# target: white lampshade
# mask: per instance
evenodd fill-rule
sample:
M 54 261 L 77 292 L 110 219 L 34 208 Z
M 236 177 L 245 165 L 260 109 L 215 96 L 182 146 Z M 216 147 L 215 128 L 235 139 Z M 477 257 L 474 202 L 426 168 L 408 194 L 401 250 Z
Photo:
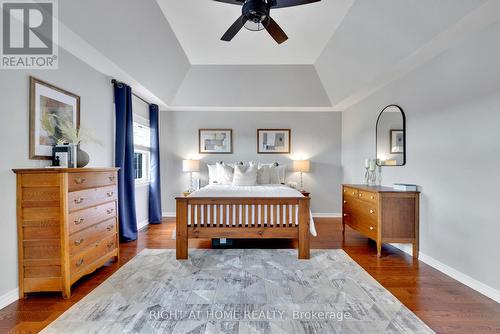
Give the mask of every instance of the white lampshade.
M 200 168 L 200 164 L 199 160 L 195 160 L 187 159 L 188 160 L 183 160 L 182 166 L 183 172 L 199 172 Z
M 293 167 L 295 172 L 309 172 L 310 170 L 310 161 L 308 160 L 297 160 L 293 161 Z

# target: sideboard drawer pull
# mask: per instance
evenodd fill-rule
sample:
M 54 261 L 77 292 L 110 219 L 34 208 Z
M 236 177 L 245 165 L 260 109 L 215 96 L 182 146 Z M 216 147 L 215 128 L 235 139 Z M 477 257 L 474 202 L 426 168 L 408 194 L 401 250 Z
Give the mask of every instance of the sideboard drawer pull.
M 112 197 L 114 194 L 114 192 L 110 191 L 112 192 L 107 192 L 107 196 L 110 197 Z
M 77 225 L 78 225 L 82 224 L 85 220 L 84 218 L 80 218 L 76 220 L 73 222 Z
M 107 244 L 107 248 L 110 249 L 113 247 L 114 247 L 114 242 L 110 242 Z
M 76 267 L 80 267 L 84 262 L 83 258 L 79 260 L 76 262 Z
M 376 212 L 374 210 L 370 210 L 370 213 L 373 214 Z
M 75 240 L 74 242 L 75 246 L 77 246 L 81 245 L 84 241 L 84 239 L 82 238 L 78 240 Z
M 86 182 L 86 179 L 82 177 L 79 177 L 75 179 L 74 180 L 75 183 L 80 185 Z
M 114 229 L 114 225 L 112 224 L 107 227 L 107 231 L 112 231 Z
M 374 195 L 370 196 L 370 199 L 374 200 L 376 198 L 373 196 Z
M 370 226 L 370 230 L 373 231 L 374 229 L 374 227 L 372 226 Z
M 84 199 L 85 198 L 79 197 L 81 198 L 78 198 L 74 200 L 75 204 L 79 204 L 83 203 Z
M 106 213 L 107 211 L 107 214 L 112 214 L 114 211 L 114 209 L 107 209 Z
M 110 176 L 108 177 L 109 181 L 113 182 L 115 179 L 115 177 L 114 176 Z
M 345 204 L 347 204 L 347 201 L 345 200 L 342 202 Z
M 349 215 L 346 213 L 344 213 L 343 216 L 346 217 Z

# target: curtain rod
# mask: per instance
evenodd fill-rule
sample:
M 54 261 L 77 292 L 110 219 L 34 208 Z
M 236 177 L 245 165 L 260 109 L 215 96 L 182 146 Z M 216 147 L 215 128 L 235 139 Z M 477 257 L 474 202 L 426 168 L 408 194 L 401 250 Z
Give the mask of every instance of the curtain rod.
M 145 104 L 150 105 L 153 103 L 150 103 L 143 98 L 139 96 L 133 92 L 132 93 L 133 97 L 134 96 L 145 103 Z M 116 80 L 116 79 L 112 79 L 111 82 L 113 84 L 118 84 L 121 83 Z

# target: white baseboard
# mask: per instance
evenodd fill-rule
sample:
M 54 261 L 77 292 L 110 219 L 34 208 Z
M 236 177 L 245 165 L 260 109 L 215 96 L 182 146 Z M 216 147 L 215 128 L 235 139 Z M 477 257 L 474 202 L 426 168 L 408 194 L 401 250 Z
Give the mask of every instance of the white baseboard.
M 419 260 L 452 278 L 458 281 L 474 290 L 499 303 L 500 303 L 500 291 L 481 282 L 429 256 L 419 251 Z M 390 244 L 393 246 L 410 255 L 412 255 L 412 246 L 405 244 Z
M 342 214 L 338 213 L 313 213 L 313 218 L 340 218 Z M 173 218 L 177 215 L 176 214 L 175 212 L 163 212 L 162 215 L 163 217 L 168 218 Z
M 1 296 L 0 297 L 0 310 L 11 304 L 19 299 L 19 289 L 17 288 Z
M 141 222 L 138 222 L 137 225 L 137 229 L 140 230 L 144 228 L 149 224 L 149 220 L 145 220 Z

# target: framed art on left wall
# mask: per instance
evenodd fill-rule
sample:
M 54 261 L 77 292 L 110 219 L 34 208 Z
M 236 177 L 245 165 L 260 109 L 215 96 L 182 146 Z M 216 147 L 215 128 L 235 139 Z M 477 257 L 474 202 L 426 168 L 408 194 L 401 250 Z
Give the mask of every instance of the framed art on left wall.
M 30 159 L 35 160 L 52 160 L 52 149 L 58 142 L 57 133 L 62 133 L 62 126 L 69 126 L 78 129 L 80 125 L 80 97 L 77 95 L 43 81 L 30 76 Z

